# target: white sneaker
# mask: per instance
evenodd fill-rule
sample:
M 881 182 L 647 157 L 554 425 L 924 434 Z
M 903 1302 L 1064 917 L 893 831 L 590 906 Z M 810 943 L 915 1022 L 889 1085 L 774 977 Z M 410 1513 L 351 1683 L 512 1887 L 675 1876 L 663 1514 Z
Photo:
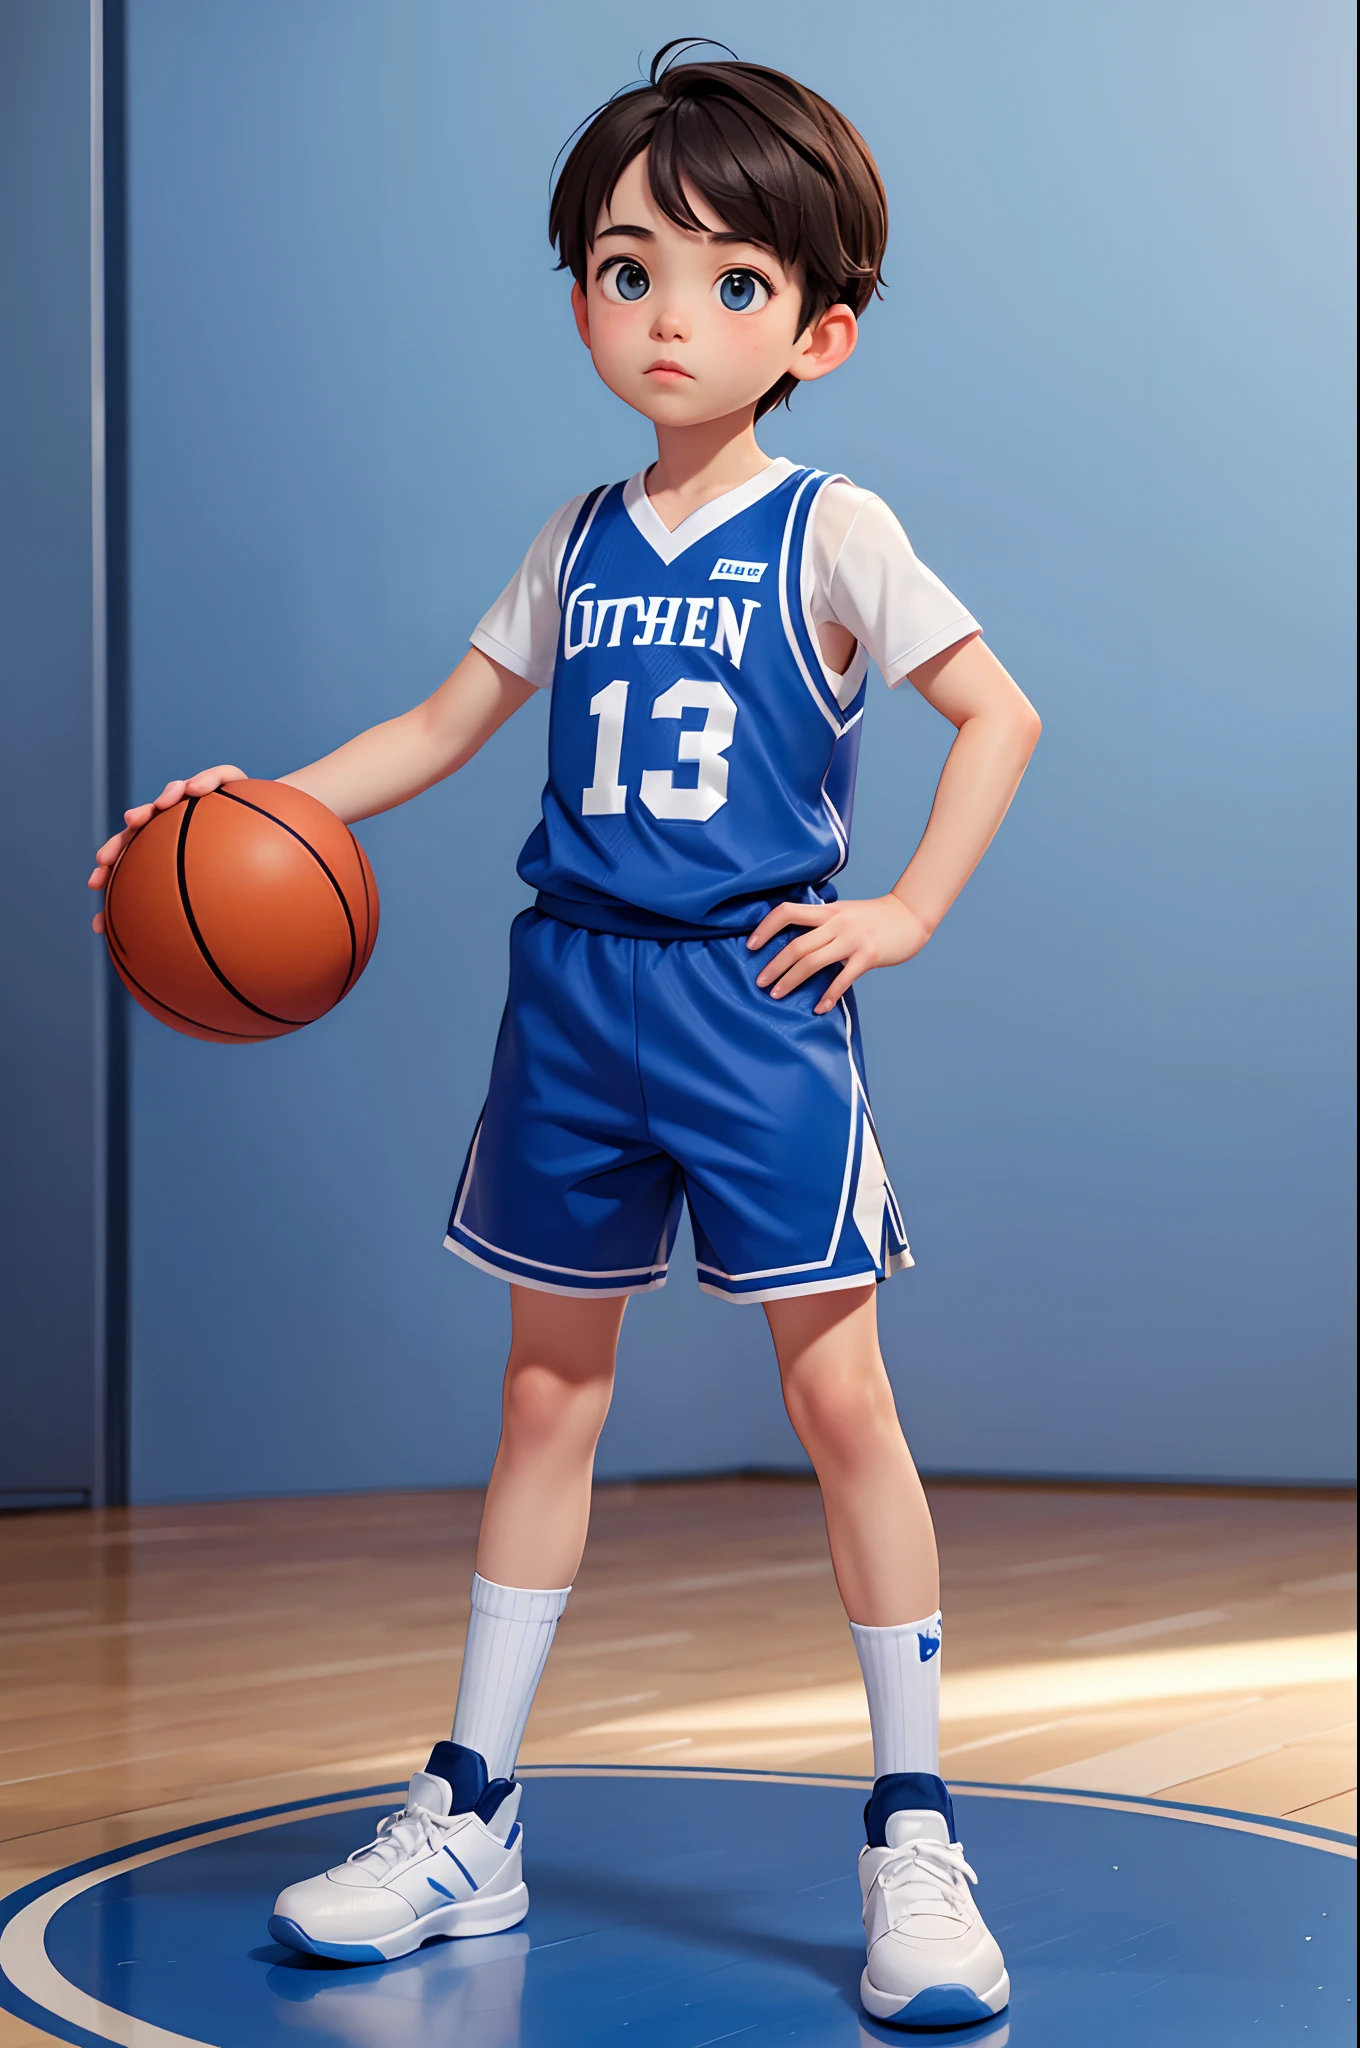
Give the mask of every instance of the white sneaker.
M 520 1922 L 528 1911 L 528 1892 L 522 1877 L 522 1832 L 517 1817 L 521 1787 L 502 1778 L 489 1784 L 483 1759 L 457 1744 L 439 1743 L 427 1769 L 412 1775 L 405 1809 L 383 1819 L 373 1840 L 332 1870 L 285 1888 L 278 1898 L 268 1928 L 275 1941 L 310 1954 L 357 1963 L 373 1963 L 402 1957 L 434 1938 L 495 1934 Z
M 890 1812 L 881 1823 L 882 1844 L 861 1851 L 859 1869 L 868 1959 L 861 1980 L 861 2003 L 874 2018 L 920 2027 L 958 2026 L 985 2020 L 1003 2011 L 1011 1991 L 1001 1951 L 979 1914 L 969 1886 L 978 1881 L 944 1814 L 929 1809 Z

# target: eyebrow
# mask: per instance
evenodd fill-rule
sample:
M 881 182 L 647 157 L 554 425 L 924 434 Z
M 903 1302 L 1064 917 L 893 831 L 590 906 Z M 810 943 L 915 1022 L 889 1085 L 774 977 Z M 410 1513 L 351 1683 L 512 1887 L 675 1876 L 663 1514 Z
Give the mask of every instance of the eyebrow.
M 772 246 L 734 231 L 711 231 L 703 230 L 704 238 L 713 244 L 745 246 L 768 251 L 772 256 L 776 253 Z M 634 237 L 645 240 L 656 240 L 655 232 L 640 225 L 626 224 L 615 224 L 599 232 L 595 239 L 596 243 L 612 236 Z

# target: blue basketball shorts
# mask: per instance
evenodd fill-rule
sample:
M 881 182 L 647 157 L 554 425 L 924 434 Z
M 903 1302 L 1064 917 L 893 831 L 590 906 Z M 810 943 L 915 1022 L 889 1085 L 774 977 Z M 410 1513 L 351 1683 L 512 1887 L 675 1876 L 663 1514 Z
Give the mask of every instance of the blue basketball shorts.
M 824 1017 L 813 1011 L 831 976 L 819 975 L 777 1002 L 754 979 L 771 952 L 750 953 L 743 936 L 661 940 L 596 933 L 529 909 L 511 927 L 509 990 L 487 1096 L 456 1194 L 445 1245 L 470 1263 L 511 1282 L 555 1294 L 621 1296 L 663 1286 L 683 1203 L 689 1204 L 701 1288 L 731 1302 L 759 1302 L 868 1284 L 913 1263 L 873 1128 L 852 993 Z

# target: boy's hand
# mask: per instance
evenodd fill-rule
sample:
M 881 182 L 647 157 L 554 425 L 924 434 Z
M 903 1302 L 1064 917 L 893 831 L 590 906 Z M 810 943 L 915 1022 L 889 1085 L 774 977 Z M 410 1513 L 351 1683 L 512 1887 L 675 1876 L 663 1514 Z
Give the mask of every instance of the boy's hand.
M 90 889 L 101 891 L 106 887 L 112 869 L 125 846 L 157 812 L 173 807 L 186 796 L 203 796 L 233 780 L 245 779 L 245 771 L 231 765 L 222 765 L 200 772 L 188 780 L 170 781 L 154 801 L 133 807 L 125 812 L 125 829 L 114 835 L 100 847 L 95 857 L 96 865 L 88 880 Z M 92 928 L 97 934 L 104 931 L 104 917 L 101 910 L 92 920 Z
M 747 940 L 749 950 L 758 951 L 789 925 L 807 925 L 813 928 L 789 943 L 757 976 L 757 984 L 778 1000 L 813 975 L 841 962 L 841 970 L 815 1007 L 815 1014 L 824 1014 L 834 1008 L 854 981 L 870 968 L 903 963 L 921 950 L 931 937 L 931 928 L 896 895 L 891 893 L 882 897 L 821 904 L 783 903 L 771 911 Z

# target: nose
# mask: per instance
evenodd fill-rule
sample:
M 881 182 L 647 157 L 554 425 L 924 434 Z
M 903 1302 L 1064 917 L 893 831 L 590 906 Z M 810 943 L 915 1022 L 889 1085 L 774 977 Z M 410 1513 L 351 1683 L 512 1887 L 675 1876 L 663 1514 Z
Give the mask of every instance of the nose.
M 650 336 L 656 342 L 687 341 L 690 337 L 690 323 L 682 307 L 673 303 L 669 304 L 658 303 L 651 322 Z

